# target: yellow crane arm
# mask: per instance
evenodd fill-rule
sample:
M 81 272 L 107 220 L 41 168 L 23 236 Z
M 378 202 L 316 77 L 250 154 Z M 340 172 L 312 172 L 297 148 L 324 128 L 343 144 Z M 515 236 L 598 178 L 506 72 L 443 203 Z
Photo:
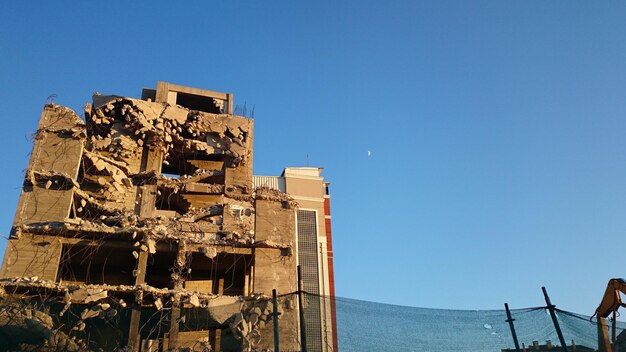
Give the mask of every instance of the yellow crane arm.
M 626 294 L 626 280 L 616 278 L 609 281 L 607 288 L 600 304 L 596 310 L 596 315 L 599 317 L 605 318 L 609 316 L 612 312 L 617 310 L 622 304 L 620 293 L 621 292 Z

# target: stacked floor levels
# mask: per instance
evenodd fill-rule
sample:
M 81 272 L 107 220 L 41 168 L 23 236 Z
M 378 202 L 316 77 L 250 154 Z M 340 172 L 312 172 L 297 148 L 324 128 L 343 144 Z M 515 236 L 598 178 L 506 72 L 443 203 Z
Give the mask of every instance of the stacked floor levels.
M 271 292 L 277 289 L 281 351 L 301 351 L 297 288 L 298 240 L 300 236 L 298 201 L 279 188 L 253 185 L 252 164 L 253 120 L 233 114 L 233 95 L 158 82 L 157 89 L 144 89 L 141 100 L 115 96 L 95 95 L 85 109 L 85 122 L 68 108 L 52 104 L 44 106 L 0 275 L 0 337 L 16 348 L 31 346 L 52 350 L 112 350 L 124 346 L 133 351 L 160 351 L 180 349 L 225 351 L 274 350 Z M 308 351 L 336 351 L 334 309 L 324 307 L 318 347 Z M 332 283 L 332 273 L 325 272 L 322 283 Z

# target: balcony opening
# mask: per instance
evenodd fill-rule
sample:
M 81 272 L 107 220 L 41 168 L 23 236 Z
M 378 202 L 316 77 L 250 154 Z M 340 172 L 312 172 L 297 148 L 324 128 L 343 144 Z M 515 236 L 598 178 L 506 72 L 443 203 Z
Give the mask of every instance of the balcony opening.
M 62 251 L 57 277 L 57 282 L 84 284 L 134 285 L 133 271 L 136 265 L 136 261 L 132 254 L 132 250 L 128 248 L 113 247 L 106 244 L 99 244 L 95 245 L 90 243 L 63 244 Z
M 220 177 L 213 177 L 209 183 L 218 183 L 215 181 L 223 180 L 223 172 L 224 158 L 220 155 L 209 155 L 201 153 L 184 153 L 173 151 L 171 151 L 168 157 L 164 162 L 161 169 L 161 174 L 171 178 L 178 178 L 184 175 L 192 176 L 199 170 L 205 170 L 206 178 L 209 179 L 213 176 L 222 176 Z
M 217 101 L 210 97 L 179 92 L 176 92 L 176 104 L 186 108 L 190 110 L 194 110 L 199 111 L 216 114 L 224 113 L 224 101 Z
M 191 207 L 197 208 L 213 206 L 222 202 L 220 195 L 224 193 L 225 176 L 224 171 L 224 158 L 220 155 L 208 155 L 200 153 L 184 153 L 172 151 L 162 166 L 162 175 L 175 179 L 177 181 L 170 181 L 159 188 L 155 203 L 156 208 L 160 214 L 167 216 L 176 216 L 187 213 Z
M 159 251 L 149 257 L 146 272 L 145 280 L 148 285 L 158 288 L 163 288 L 174 289 L 174 283 L 171 276 L 173 268 L 174 268 L 177 256 L 177 252 L 174 250 L 170 251 Z
M 246 294 L 247 287 L 246 282 L 249 276 L 252 262 L 252 256 L 239 254 L 220 253 L 213 258 L 208 258 L 204 253 L 194 252 L 191 256 L 190 264 L 191 272 L 185 282 L 185 288 L 199 292 L 223 295 L 230 295 L 237 296 Z
M 155 207 L 159 215 L 168 216 L 172 217 L 175 216 L 179 216 L 187 212 L 188 207 L 181 198 L 180 192 L 175 192 L 171 189 L 163 188 L 158 190 L 156 200 Z

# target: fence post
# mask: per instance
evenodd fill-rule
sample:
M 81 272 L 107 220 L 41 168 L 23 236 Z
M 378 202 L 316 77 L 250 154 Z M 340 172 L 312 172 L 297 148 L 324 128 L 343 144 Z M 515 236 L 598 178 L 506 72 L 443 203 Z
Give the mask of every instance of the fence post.
M 545 287 L 542 287 L 543 294 L 549 311 L 554 325 L 560 342 L 562 347 L 563 352 L 567 352 L 567 346 L 565 341 L 555 312 L 555 308 L 556 306 L 552 304 L 548 295 Z
M 273 313 L 274 338 L 274 352 L 280 352 L 279 343 L 279 336 L 278 315 L 278 311 L 277 296 L 276 289 L 272 290 Z
M 305 319 L 304 318 L 304 293 L 302 289 L 303 284 L 302 281 L 301 268 L 299 264 L 297 267 L 298 291 L 299 300 L 298 298 L 299 306 L 299 312 L 300 324 L 301 346 L 301 352 L 307 352 L 306 341 Z
M 520 352 L 520 349 L 519 344 L 513 322 L 515 319 L 512 318 L 509 308 L 508 303 L 504 303 L 507 317 L 506 323 L 508 321 L 512 335 L 512 336 L 516 350 L 516 352 Z

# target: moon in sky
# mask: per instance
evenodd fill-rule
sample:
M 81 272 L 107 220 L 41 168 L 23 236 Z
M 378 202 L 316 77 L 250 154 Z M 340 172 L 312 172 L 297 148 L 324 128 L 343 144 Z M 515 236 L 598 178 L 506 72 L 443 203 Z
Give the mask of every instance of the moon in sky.
M 369 150 L 367 151 L 368 157 L 371 156 L 371 151 Z

